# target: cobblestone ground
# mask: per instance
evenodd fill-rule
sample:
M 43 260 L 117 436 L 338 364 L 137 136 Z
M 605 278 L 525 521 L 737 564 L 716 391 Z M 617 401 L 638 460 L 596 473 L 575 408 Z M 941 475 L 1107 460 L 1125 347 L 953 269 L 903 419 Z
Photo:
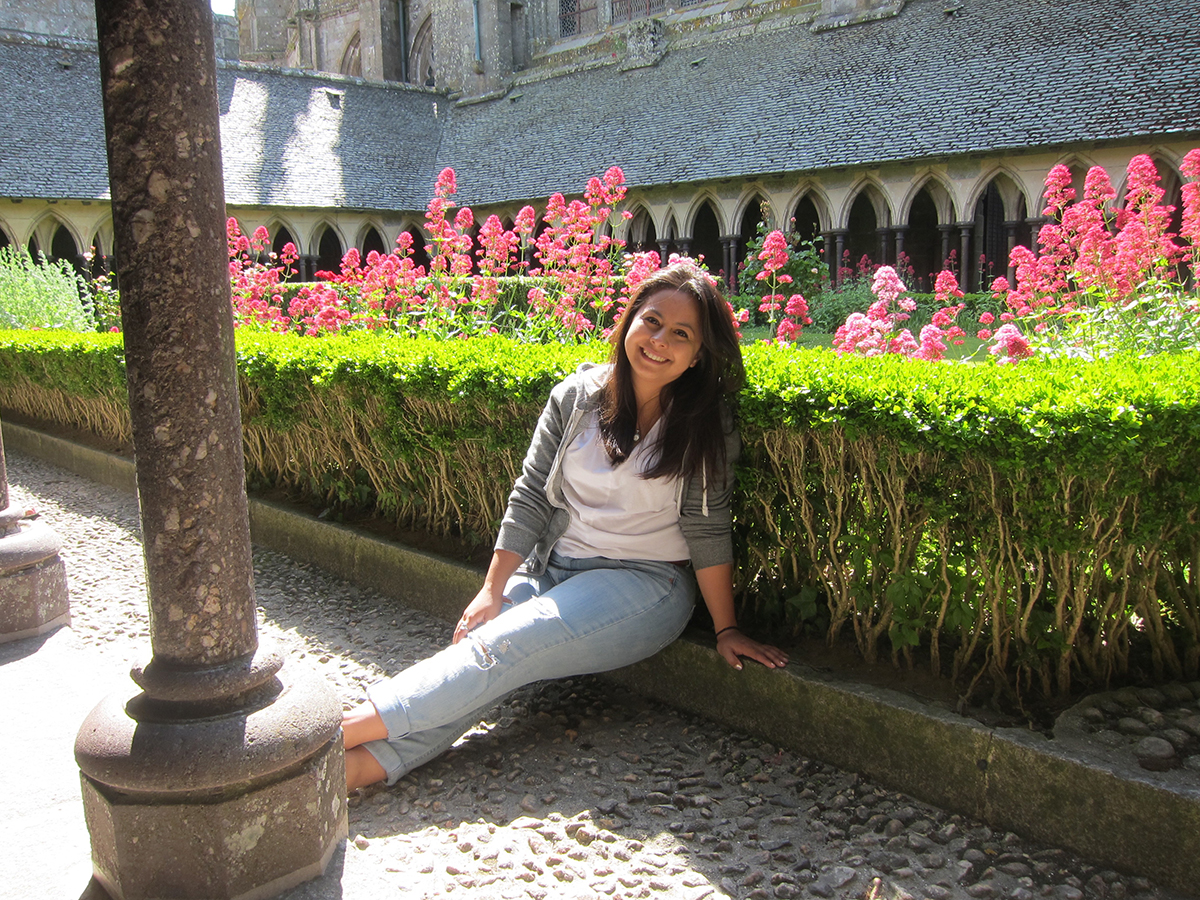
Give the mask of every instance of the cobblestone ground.
M 368 789 L 350 797 L 350 841 L 340 863 L 343 880 L 367 870 L 381 897 L 586 898 L 933 898 L 1169 899 L 1175 896 L 1140 878 L 1098 868 L 1054 847 L 1040 846 L 890 791 L 857 776 L 640 698 L 599 678 L 578 678 L 520 689 L 446 755 L 389 787 Z M 311 665 L 324 674 L 350 707 L 363 698 L 366 685 L 440 648 L 449 638 L 451 626 L 275 553 L 255 553 L 261 637 L 284 648 L 290 665 Z M 35 507 L 63 540 L 71 593 L 73 628 L 86 642 L 133 662 L 149 654 L 147 611 L 136 506 L 131 498 L 15 453 L 7 458 L 12 501 Z M 303 886 L 286 895 L 294 900 L 318 895 Z

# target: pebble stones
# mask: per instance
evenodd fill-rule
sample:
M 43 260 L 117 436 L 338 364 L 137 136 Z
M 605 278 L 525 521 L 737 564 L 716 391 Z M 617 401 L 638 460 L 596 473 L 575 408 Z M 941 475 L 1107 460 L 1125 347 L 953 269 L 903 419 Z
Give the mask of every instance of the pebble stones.
M 1090 697 L 1060 719 L 1063 734 L 1078 726 L 1094 745 L 1132 753 L 1139 766 L 1150 771 L 1165 771 L 1179 768 L 1187 772 L 1200 770 L 1200 683 L 1174 682 L 1155 688 L 1126 688 Z
M 410 900 L 463 897 L 505 900 L 709 900 L 816 897 L 843 900 L 956 900 L 993 897 L 1008 900 L 1166 900 L 1170 896 L 1143 880 L 1098 870 L 1059 849 L 1041 847 L 891 791 L 855 775 L 649 702 L 597 678 L 577 678 L 520 688 L 450 751 L 389 787 L 373 786 L 349 797 L 350 836 L 341 875 L 346 900 L 367 900 L 349 884 L 387 885 L 386 896 Z M 351 708 L 374 680 L 433 652 L 449 639 L 448 625 L 274 553 L 255 553 L 262 636 L 327 676 Z M 47 465 L 9 454 L 8 471 L 14 501 L 37 505 L 63 539 L 72 592 L 73 629 L 95 645 L 135 660 L 146 651 L 144 586 L 135 502 Z M 1160 712 L 1164 727 L 1196 739 L 1200 724 L 1194 700 L 1188 717 L 1173 714 L 1182 692 L 1168 685 L 1162 700 L 1130 693 L 1106 700 L 1092 726 L 1130 742 L 1113 728 L 1121 717 L 1147 724 L 1139 709 Z M 1141 737 L 1156 738 L 1178 752 L 1169 734 L 1162 730 Z

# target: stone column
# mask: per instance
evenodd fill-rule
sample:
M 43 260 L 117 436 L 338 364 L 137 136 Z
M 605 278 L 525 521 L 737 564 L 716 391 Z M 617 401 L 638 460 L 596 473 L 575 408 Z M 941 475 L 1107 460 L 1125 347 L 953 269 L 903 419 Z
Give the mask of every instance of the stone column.
M 950 247 L 951 233 L 955 226 L 948 223 L 942 223 L 937 226 L 941 237 L 941 251 L 942 261 L 938 264 L 944 268 L 945 262 L 949 258 L 951 246 Z
M 960 245 L 959 274 L 958 279 L 961 289 L 968 291 L 975 290 L 977 285 L 969 286 L 974 261 L 970 258 L 972 233 L 974 228 L 974 222 L 959 223 L 960 237 Z
M 68 623 L 70 618 L 67 582 L 64 563 L 59 556 L 60 542 L 56 534 L 42 522 L 28 520 L 23 509 L 12 506 L 10 502 L 2 435 L 0 435 L 0 643 L 36 636 Z
M 666 266 L 669 259 L 671 243 L 669 240 L 658 240 L 658 245 L 661 265 Z
M 889 256 L 888 252 L 889 248 L 891 229 L 885 226 L 876 229 L 878 241 L 879 253 L 878 265 L 889 265 Z
M 1006 243 L 1007 252 L 1006 259 L 1006 279 L 1011 287 L 1014 286 L 1015 276 L 1015 268 L 1011 261 L 1011 254 L 1016 245 L 1017 237 L 1017 229 L 1022 223 L 1018 220 L 1005 221 Z
M 119 693 L 102 701 L 86 718 L 75 741 L 96 878 L 116 900 L 266 897 L 320 874 L 347 831 L 343 753 L 339 730 L 341 705 L 321 680 L 258 645 L 224 226 L 225 218 L 211 14 L 207 0 L 97 0 L 97 24 L 118 274 L 121 280 L 126 366 L 150 609 L 152 658 L 131 673 L 141 693 Z
M 834 231 L 835 247 L 835 258 L 833 264 L 834 277 L 836 286 L 840 286 L 843 281 L 842 273 L 843 265 L 842 259 L 846 249 L 846 240 L 848 235 L 848 231 L 844 229 L 839 229 Z
M 721 242 L 723 251 L 723 268 L 725 272 L 726 289 L 732 294 L 737 292 L 737 244 L 739 239 L 739 235 L 726 235 L 719 238 Z

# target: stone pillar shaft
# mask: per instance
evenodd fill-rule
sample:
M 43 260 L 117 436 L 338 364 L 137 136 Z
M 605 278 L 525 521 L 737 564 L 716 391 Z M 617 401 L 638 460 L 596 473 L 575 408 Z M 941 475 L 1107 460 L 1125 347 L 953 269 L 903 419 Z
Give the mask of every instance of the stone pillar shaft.
M 193 29 L 174 20 L 182 14 L 203 18 L 203 29 L 210 32 L 208 5 L 201 0 L 153 5 L 135 0 L 97 2 L 110 177 L 114 187 L 113 214 L 139 502 L 146 549 L 153 655 L 162 662 L 202 666 L 221 665 L 252 654 L 257 647 L 248 518 L 225 241 L 225 216 L 214 58 L 209 42 L 195 42 Z M 163 71 L 178 71 L 179 78 L 162 78 Z

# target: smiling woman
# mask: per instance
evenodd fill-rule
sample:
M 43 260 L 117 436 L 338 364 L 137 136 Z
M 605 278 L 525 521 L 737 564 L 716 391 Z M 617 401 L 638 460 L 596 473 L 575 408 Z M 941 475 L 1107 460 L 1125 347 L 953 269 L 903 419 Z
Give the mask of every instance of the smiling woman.
M 732 592 L 731 492 L 740 443 L 730 402 L 745 376 L 730 310 L 712 277 L 691 263 L 676 263 L 642 280 L 613 338 L 612 362 L 606 366 L 585 365 L 554 388 L 542 414 L 505 513 L 484 584 L 456 625 L 450 647 L 368 690 L 369 700 L 343 718 L 348 789 L 398 778 L 447 749 L 495 702 L 529 681 L 610 670 L 644 659 L 672 642 L 688 622 L 697 593 L 703 599 L 713 620 L 718 652 L 737 670 L 745 656 L 773 669 L 787 664 L 787 654 L 743 635 L 737 627 Z

